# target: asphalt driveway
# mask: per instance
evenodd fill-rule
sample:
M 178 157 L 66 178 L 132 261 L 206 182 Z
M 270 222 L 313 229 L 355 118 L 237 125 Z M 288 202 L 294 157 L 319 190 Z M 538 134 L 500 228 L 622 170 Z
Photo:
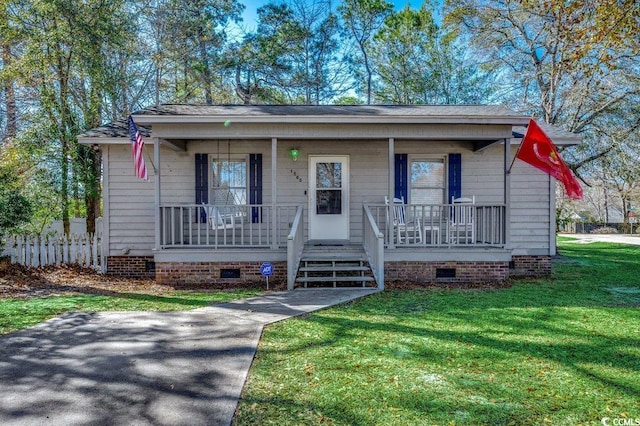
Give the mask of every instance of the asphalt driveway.
M 222 304 L 187 312 L 146 312 L 74 313 L 55 318 L 32 328 L 0 337 L 0 425 L 230 425 L 264 325 L 372 294 L 375 290 L 348 290 L 322 289 L 272 293 L 260 297 Z

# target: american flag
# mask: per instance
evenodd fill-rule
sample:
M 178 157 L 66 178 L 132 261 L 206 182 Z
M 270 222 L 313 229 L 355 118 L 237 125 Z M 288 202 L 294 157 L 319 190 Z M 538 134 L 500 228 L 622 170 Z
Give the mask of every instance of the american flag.
M 135 172 L 136 176 L 144 180 L 148 180 L 147 171 L 143 156 L 144 142 L 141 135 L 136 126 L 131 116 L 129 116 L 129 129 L 132 152 L 133 157 L 134 161 Z

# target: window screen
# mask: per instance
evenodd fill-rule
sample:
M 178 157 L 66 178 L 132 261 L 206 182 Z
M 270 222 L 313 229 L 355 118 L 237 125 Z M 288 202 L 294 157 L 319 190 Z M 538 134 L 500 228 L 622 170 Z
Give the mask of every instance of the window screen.
M 444 201 L 445 187 L 445 164 L 443 159 L 417 159 L 411 161 L 410 178 L 410 204 L 440 204 Z

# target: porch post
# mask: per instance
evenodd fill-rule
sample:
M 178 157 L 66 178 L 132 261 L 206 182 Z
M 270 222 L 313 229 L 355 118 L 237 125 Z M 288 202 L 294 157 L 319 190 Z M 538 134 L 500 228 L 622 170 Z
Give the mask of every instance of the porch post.
M 510 212 L 511 206 L 510 187 L 511 175 L 510 167 L 511 163 L 510 144 L 510 140 L 506 138 L 504 140 L 504 202 L 505 206 L 504 221 L 504 228 L 505 248 L 510 250 Z
M 272 138 L 271 143 L 271 180 L 272 178 L 271 187 L 271 204 L 272 212 L 271 216 L 272 240 L 271 246 L 273 250 L 278 248 L 277 233 L 277 161 L 277 148 L 278 142 L 277 138 Z
M 391 208 L 393 205 L 395 193 L 395 142 L 394 138 L 389 138 L 388 145 L 388 168 L 389 172 L 388 181 L 388 196 L 389 204 L 387 207 L 387 217 L 391 219 Z M 395 249 L 394 240 L 393 226 L 388 222 L 386 231 L 388 240 L 388 249 Z
M 154 164 L 155 186 L 155 251 L 159 251 L 161 246 L 161 215 L 160 211 L 161 199 L 160 192 L 161 194 L 161 176 L 160 169 L 161 171 L 160 154 L 160 138 L 153 138 L 154 144 Z

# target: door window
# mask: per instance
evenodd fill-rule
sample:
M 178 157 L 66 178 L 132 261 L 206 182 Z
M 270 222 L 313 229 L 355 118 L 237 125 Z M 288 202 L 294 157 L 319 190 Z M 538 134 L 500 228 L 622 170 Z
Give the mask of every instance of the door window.
M 320 162 L 316 164 L 316 213 L 320 215 L 338 215 L 342 213 L 342 163 L 338 162 Z

